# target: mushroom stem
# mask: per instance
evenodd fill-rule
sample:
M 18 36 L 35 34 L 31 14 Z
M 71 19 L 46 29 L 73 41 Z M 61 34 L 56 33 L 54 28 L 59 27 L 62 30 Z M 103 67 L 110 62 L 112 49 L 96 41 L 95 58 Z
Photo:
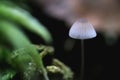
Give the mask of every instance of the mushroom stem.
M 80 80 L 83 80 L 84 78 L 84 40 L 81 40 L 81 75 Z

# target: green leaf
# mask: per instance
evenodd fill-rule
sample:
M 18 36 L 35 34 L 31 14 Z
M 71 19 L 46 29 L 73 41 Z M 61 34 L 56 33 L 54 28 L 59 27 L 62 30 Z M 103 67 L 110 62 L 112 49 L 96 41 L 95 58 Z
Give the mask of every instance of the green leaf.
M 26 46 L 27 50 L 26 48 L 26 53 L 29 53 L 30 57 L 31 56 L 35 63 L 39 71 L 42 71 L 44 76 L 46 80 L 49 80 L 47 76 L 47 73 L 45 69 L 43 64 L 42 59 L 39 55 L 37 50 L 33 46 L 32 47 L 30 42 L 25 35 L 19 30 L 21 29 L 17 29 L 19 28 L 15 26 L 17 25 L 11 23 L 11 22 L 6 21 L 2 20 L 0 20 L 0 32 L 6 39 L 7 40 L 13 45 L 15 49 L 25 48 Z
M 10 53 L 9 49 L 6 48 L 1 45 L 0 46 L 0 63 L 5 62 L 6 62 L 6 60 Z
M 27 80 L 31 80 L 31 78 L 37 73 L 35 73 L 37 69 L 36 65 L 32 57 L 31 57 L 26 49 L 23 48 L 21 49 L 16 50 L 10 55 L 9 62 L 17 71 L 21 72 L 23 79 Z
M 0 20 L 0 31 L 1 33 L 0 34 L 3 34 L 7 41 L 10 41 L 15 48 L 21 48 L 29 45 L 30 43 L 29 39 L 21 32 L 23 31 L 21 31 L 13 24 L 7 21 Z
M 0 70 L 0 80 L 10 80 L 15 76 L 16 72 L 12 70 L 8 69 L 6 70 Z
M 46 28 L 36 19 L 29 14 L 29 12 L 25 11 L 25 10 L 18 7 L 14 7 L 5 5 L 1 3 L 0 4 L 0 16 L 7 19 L 14 21 L 22 25 L 24 26 L 22 27 L 26 27 L 25 28 L 30 30 L 31 31 L 38 34 L 39 35 L 44 39 L 46 43 L 51 43 L 52 42 L 52 38 L 49 31 L 46 29 L 48 28 Z

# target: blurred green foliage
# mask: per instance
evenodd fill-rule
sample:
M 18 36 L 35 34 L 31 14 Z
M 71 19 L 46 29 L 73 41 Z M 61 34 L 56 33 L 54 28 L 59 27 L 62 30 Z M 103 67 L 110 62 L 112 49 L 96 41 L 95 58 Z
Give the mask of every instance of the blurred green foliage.
M 22 27 L 26 28 L 31 31 L 36 33 L 45 40 L 46 43 L 50 43 L 52 40 L 51 36 L 48 30 L 42 25 L 36 19 L 30 15 L 28 11 L 25 10 L 20 7 L 15 5 L 10 0 L 10 2 L 6 0 L 0 2 L 0 35 L 3 36 L 1 40 L 1 47 L 10 45 L 10 46 L 5 49 L 10 50 L 6 55 L 10 55 L 8 56 L 4 56 L 4 54 L 1 50 L 0 53 L 0 62 L 5 59 L 7 63 L 11 65 L 13 67 L 17 68 L 21 73 L 21 74 L 25 76 L 25 79 L 26 80 L 30 80 L 31 78 L 31 77 L 30 73 L 35 74 L 33 73 L 36 70 L 43 73 L 44 76 L 46 80 L 49 80 L 47 76 L 47 73 L 45 69 L 41 58 L 38 53 L 38 52 L 35 47 L 31 46 L 32 43 L 29 40 L 18 26 L 19 24 Z M 19 51 L 19 55 L 18 53 L 17 57 L 15 56 L 17 53 L 17 51 L 14 55 L 11 51 L 11 50 L 15 50 L 24 48 L 27 47 L 27 49 L 23 51 L 25 51 L 24 54 L 21 55 Z M 32 67 L 30 66 L 31 70 L 26 71 L 29 67 L 29 65 L 27 67 L 26 64 L 29 64 L 29 63 L 33 64 L 33 63 L 37 66 Z M 7 42 L 7 45 L 2 43 L 6 42 L 5 43 Z M 28 76 L 26 78 L 25 74 L 26 75 Z M 21 52 L 22 54 L 23 52 L 21 50 Z M 17 65 L 19 66 L 15 66 L 15 64 Z M 24 57 L 21 56 L 25 55 L 24 56 Z M 27 62 L 25 61 L 28 60 Z M 25 64 L 23 63 L 26 62 Z M 31 71 L 33 72 L 29 72 L 30 71 Z
M 49 72 L 52 70 L 47 71 L 43 63 L 43 57 L 49 54 L 53 53 L 54 51 L 53 47 L 46 46 L 42 45 L 34 46 L 22 30 L 22 28 L 24 28 L 30 31 L 35 33 L 41 37 L 45 42 L 47 44 L 51 44 L 52 42 L 52 38 L 50 33 L 45 26 L 44 26 L 25 9 L 20 6 L 19 4 L 24 4 L 26 0 L 1 0 L 0 3 L 0 80 L 11 80 L 19 73 L 22 79 L 23 80 L 30 80 L 39 79 L 39 77 L 44 80 L 49 80 L 47 72 Z M 57 63 L 58 63 L 62 64 L 60 65 L 61 66 L 55 65 L 55 66 L 64 70 L 62 71 L 66 73 L 61 73 L 63 76 L 63 80 L 70 80 L 69 78 L 73 79 L 72 78 L 73 74 L 72 71 L 65 65 L 61 63 L 63 62 L 57 61 L 56 65 Z M 40 54 L 39 51 L 39 50 L 41 50 Z M 54 65 L 53 63 L 52 66 Z M 62 68 L 60 67 L 63 66 Z M 54 80 L 56 80 L 55 78 Z M 58 72 L 59 74 L 59 71 Z M 71 75 L 68 75 L 69 74 Z M 40 76 L 41 75 L 43 76 Z

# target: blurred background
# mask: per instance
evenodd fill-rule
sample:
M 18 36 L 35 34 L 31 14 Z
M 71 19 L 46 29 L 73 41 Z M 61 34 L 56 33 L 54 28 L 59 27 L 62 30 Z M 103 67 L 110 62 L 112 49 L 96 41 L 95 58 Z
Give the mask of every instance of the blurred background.
M 34 23 L 31 22 L 36 22 L 37 25 L 37 21 L 43 24 L 50 32 L 52 36 L 53 40 L 53 44 L 49 44 L 55 48 L 55 54 L 51 56 L 46 56 L 44 59 L 45 66 L 46 65 L 50 64 L 53 57 L 58 59 L 60 60 L 72 69 L 74 73 L 74 80 L 79 80 L 81 73 L 80 75 L 81 61 L 81 40 L 77 40 L 73 39 L 68 36 L 69 30 L 73 23 L 77 20 L 81 18 L 86 18 L 94 27 L 97 33 L 97 37 L 90 39 L 84 41 L 85 53 L 85 71 L 84 80 L 107 80 L 111 79 L 115 80 L 115 79 L 119 80 L 119 63 L 120 59 L 119 57 L 120 49 L 119 51 L 120 45 L 120 0 L 18 0 L 20 1 L 15 0 L 0 0 L 0 20 L 2 20 L 6 16 L 5 20 L 8 19 L 12 20 L 11 24 L 13 22 L 23 24 L 18 26 L 31 26 L 32 23 L 32 28 L 33 30 Z M 43 38 L 46 40 L 51 38 L 50 37 L 48 32 L 48 38 L 47 38 L 43 36 L 41 38 L 33 33 L 26 29 L 22 29 L 27 35 L 29 37 L 33 44 L 46 44 Z M 22 8 L 27 9 L 28 13 L 32 14 L 33 17 L 35 17 L 36 21 L 29 15 L 23 10 L 15 7 L 15 5 L 19 6 Z M 14 5 L 8 4 L 6 8 L 3 4 L 2 6 L 2 1 L 8 1 L 12 2 L 13 1 Z M 11 11 L 11 15 L 7 15 L 5 8 Z M 28 22 L 24 22 L 23 19 L 28 20 Z M 24 15 L 23 17 L 22 15 L 22 10 Z M 14 16 L 15 12 L 16 12 L 15 18 Z M 1 37 L 3 37 L 2 34 L 0 34 Z M 40 30 L 43 29 L 44 28 L 40 28 Z M 2 28 L 0 30 L 5 27 L 0 27 Z M 45 34 L 39 33 L 43 35 Z M 11 6 L 11 8 L 8 7 Z
M 85 40 L 85 80 L 105 80 L 112 79 L 114 80 L 119 78 L 119 63 L 120 59 L 119 57 L 120 49 L 119 51 L 120 45 L 120 18 L 120 1 L 118 0 L 28 0 L 28 4 L 31 8 L 31 14 L 35 17 L 44 25 L 48 28 L 52 35 L 54 41 L 53 42 L 53 46 L 55 49 L 55 53 L 54 57 L 58 58 L 71 68 L 75 73 L 75 77 L 80 77 L 81 57 L 81 41 L 72 39 L 68 36 L 69 29 L 75 21 L 81 18 L 85 18 L 89 20 L 88 21 L 92 23 L 97 33 L 97 37 L 93 39 L 87 40 Z M 27 32 L 32 42 L 37 44 L 42 43 L 44 44 L 44 42 L 38 39 L 37 36 L 32 36 L 34 35 L 28 32 Z M 48 60 L 48 58 L 46 58 L 46 64 Z

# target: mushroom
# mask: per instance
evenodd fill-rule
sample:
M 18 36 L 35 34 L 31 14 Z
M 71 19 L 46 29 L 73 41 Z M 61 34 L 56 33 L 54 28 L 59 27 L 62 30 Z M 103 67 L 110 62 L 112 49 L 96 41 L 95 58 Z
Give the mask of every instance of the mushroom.
M 85 19 L 80 19 L 78 20 L 74 23 L 70 29 L 69 34 L 70 37 L 76 39 L 81 39 L 81 79 L 79 80 L 83 80 L 84 74 L 84 39 L 89 39 L 93 38 L 97 36 L 96 32 L 92 24 L 90 23 Z

